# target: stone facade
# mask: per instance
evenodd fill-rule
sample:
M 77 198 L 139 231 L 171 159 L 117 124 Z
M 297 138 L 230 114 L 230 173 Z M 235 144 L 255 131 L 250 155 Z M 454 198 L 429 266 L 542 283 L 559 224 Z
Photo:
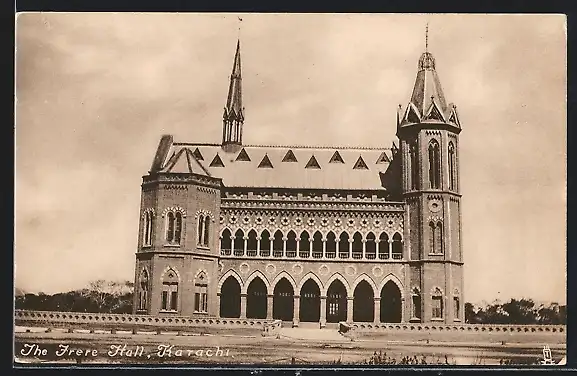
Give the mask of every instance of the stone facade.
M 413 95 L 404 112 L 399 108 L 397 124 L 398 147 L 383 149 L 298 146 L 254 146 L 242 144 L 244 113 L 241 84 L 240 47 L 238 43 L 228 99 L 223 119 L 223 138 L 220 144 L 176 144 L 170 135 L 161 139 L 151 170 L 143 177 L 138 248 L 136 255 L 134 313 L 159 315 L 281 319 L 297 326 L 306 321 L 319 323 L 321 327 L 331 322 L 437 322 L 447 324 L 464 321 L 463 270 L 458 145 L 460 125 L 455 106 L 446 104 L 435 69 L 434 58 L 427 51 L 421 56 Z

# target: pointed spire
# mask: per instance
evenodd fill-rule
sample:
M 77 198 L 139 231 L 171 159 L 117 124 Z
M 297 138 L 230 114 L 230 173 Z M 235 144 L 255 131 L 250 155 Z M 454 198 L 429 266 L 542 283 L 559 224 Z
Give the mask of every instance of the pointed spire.
M 429 24 L 427 23 L 425 31 L 425 52 L 422 53 L 418 62 L 418 70 L 410 101 L 400 122 L 399 129 L 408 124 L 418 123 L 429 118 L 440 121 L 445 121 L 445 115 L 450 109 L 446 102 L 438 75 L 436 71 L 435 60 L 431 52 L 429 52 Z
M 237 44 L 236 49 L 232 71 L 230 79 L 229 89 L 228 94 L 226 106 L 226 112 L 231 115 L 243 116 L 242 97 L 242 82 L 241 67 L 240 44 L 240 40 L 237 40 Z
M 242 80 L 241 67 L 240 44 L 240 39 L 238 39 L 236 49 L 229 86 L 227 100 L 223 115 L 223 131 L 222 144 L 225 152 L 236 152 L 242 143 L 244 116 L 244 108 L 242 102 Z

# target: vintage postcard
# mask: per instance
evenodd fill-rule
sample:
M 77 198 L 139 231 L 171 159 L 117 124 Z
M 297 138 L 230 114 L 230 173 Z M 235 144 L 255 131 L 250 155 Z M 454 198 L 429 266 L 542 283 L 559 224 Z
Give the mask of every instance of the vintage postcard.
M 37 13 L 16 15 L 16 120 L 14 364 L 205 365 L 313 365 L 416 366 L 565 364 L 566 358 L 566 141 L 567 30 L 565 15 L 156 13 Z

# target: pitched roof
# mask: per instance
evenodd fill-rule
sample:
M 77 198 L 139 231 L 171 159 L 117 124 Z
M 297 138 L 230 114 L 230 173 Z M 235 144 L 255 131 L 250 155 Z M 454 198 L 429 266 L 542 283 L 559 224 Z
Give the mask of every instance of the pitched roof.
M 383 189 L 383 174 L 387 169 L 393 157 L 391 149 L 383 148 L 325 147 L 291 146 L 274 146 L 246 145 L 236 153 L 225 153 L 219 144 L 199 144 L 173 143 L 167 155 L 173 156 L 163 161 L 161 171 L 168 172 L 174 171 L 174 167 L 178 162 L 185 167 L 192 166 L 196 172 L 200 168 L 211 176 L 222 178 L 224 186 L 232 187 L 289 188 L 300 189 L 321 189 L 366 190 Z M 337 150 L 344 163 L 329 163 Z M 321 168 L 305 168 L 308 162 L 314 159 Z M 243 149 L 250 160 L 236 160 Z M 297 162 L 285 161 L 290 149 Z M 204 156 L 204 161 L 197 160 L 194 156 L 196 149 Z M 218 158 L 223 166 L 219 167 L 221 163 L 209 163 Z M 179 161 L 183 156 L 187 159 L 185 164 Z M 360 162 L 361 168 L 354 169 Z M 363 160 L 366 169 L 361 165 Z

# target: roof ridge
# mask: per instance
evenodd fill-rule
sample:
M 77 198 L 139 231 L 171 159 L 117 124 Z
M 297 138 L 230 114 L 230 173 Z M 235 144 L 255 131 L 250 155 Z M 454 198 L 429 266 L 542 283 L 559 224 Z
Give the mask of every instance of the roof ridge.
M 278 145 L 248 144 L 242 146 L 247 147 L 251 147 L 274 148 L 301 149 L 319 149 L 342 150 L 375 150 L 379 151 L 386 150 L 391 150 L 391 147 L 385 147 L 381 148 L 377 147 L 348 146 L 330 146 L 324 145 L 326 146 L 304 145 Z

